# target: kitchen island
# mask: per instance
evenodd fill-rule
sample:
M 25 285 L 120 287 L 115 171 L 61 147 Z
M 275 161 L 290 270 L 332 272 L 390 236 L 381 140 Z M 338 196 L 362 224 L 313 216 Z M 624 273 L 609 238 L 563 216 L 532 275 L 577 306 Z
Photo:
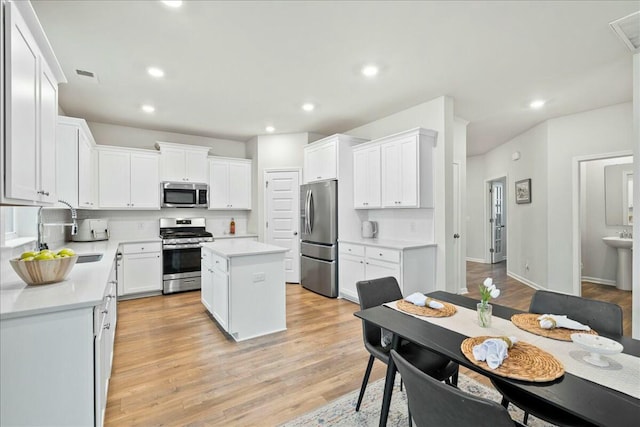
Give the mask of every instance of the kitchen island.
M 288 249 L 245 239 L 227 239 L 202 244 L 202 270 L 201 301 L 219 325 L 225 331 L 237 342 L 280 331 L 286 330 L 286 312 L 284 256 Z

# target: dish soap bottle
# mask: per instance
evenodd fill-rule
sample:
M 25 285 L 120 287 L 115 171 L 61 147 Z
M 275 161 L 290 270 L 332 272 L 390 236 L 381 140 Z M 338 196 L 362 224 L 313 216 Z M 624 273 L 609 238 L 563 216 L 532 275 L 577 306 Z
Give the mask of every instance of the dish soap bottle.
M 234 218 L 232 218 L 230 224 L 230 234 L 235 234 L 235 223 Z

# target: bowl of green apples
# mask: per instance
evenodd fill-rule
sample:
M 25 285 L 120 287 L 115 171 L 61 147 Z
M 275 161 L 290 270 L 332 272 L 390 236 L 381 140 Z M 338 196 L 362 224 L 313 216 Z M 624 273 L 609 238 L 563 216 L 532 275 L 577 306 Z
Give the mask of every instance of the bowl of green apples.
M 64 248 L 56 252 L 46 249 L 39 251 L 29 251 L 22 253 L 20 257 L 10 260 L 10 264 L 19 277 L 29 285 L 40 285 L 56 283 L 65 280 L 75 265 L 78 257 L 73 250 Z

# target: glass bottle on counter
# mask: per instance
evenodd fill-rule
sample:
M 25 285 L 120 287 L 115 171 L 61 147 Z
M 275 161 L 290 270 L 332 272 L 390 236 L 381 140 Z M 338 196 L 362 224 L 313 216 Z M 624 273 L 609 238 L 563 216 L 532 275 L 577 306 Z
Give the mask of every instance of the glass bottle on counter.
M 235 234 L 235 222 L 234 218 L 232 218 L 230 224 L 230 234 Z

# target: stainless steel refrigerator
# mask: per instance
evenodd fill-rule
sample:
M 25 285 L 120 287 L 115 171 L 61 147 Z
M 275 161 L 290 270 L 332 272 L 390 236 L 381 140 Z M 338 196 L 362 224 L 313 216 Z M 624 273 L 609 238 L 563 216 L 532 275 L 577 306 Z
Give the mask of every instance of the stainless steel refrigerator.
M 338 293 L 337 239 L 338 231 L 337 180 L 328 180 L 301 185 L 300 190 L 301 204 L 301 284 L 305 288 L 328 297 L 337 297 Z

